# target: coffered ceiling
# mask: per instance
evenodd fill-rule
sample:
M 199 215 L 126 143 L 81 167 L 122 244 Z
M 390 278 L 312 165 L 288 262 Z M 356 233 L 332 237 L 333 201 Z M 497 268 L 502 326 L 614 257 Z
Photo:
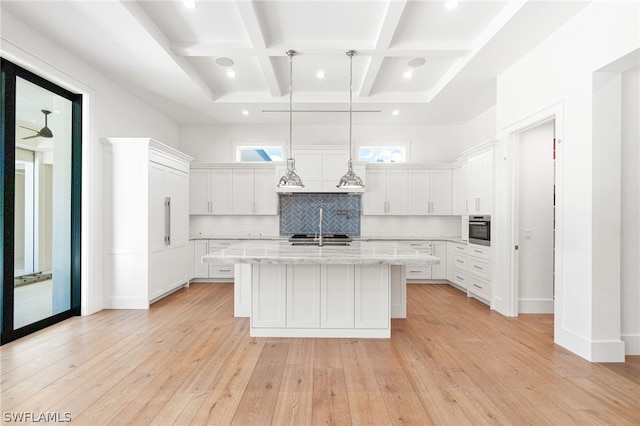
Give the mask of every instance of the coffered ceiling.
M 460 1 L 457 7 L 449 8 L 444 0 L 356 0 L 352 1 L 300 0 L 196 0 L 196 9 L 185 8 L 183 1 L 2 1 L 1 8 L 103 73 L 180 123 L 288 123 L 288 113 L 266 111 L 289 109 L 289 48 L 298 52 L 293 58 L 293 109 L 298 110 L 347 111 L 349 107 L 349 59 L 345 51 L 352 49 L 358 51 L 353 60 L 353 111 L 381 111 L 354 113 L 354 123 L 461 124 L 495 104 L 496 76 L 558 28 L 587 3 L 576 1 Z M 344 118 L 344 113 L 306 112 L 296 114 L 297 123 L 330 123 Z

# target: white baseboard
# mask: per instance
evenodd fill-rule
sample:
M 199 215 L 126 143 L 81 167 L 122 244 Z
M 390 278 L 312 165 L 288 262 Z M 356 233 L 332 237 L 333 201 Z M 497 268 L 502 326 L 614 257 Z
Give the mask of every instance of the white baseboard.
M 107 297 L 105 305 L 105 309 L 149 309 L 149 303 L 148 299 L 144 298 L 126 297 Z
M 640 334 L 622 334 L 621 339 L 625 344 L 625 355 L 640 355 Z
M 529 313 L 546 314 L 554 314 L 554 299 L 519 299 L 518 304 L 518 313 L 525 314 Z
M 577 355 L 591 362 L 625 362 L 625 344 L 622 340 L 600 341 L 591 340 L 585 337 L 563 328 L 556 328 L 554 339 L 555 343 L 563 347 Z

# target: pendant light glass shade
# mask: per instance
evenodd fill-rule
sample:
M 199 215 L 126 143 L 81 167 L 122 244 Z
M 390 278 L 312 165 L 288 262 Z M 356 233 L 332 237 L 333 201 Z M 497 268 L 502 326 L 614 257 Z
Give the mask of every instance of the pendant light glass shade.
M 353 171 L 352 162 L 352 85 L 352 79 L 353 75 L 352 68 L 352 61 L 353 57 L 356 53 L 355 50 L 348 50 L 346 53 L 350 60 L 350 71 L 349 104 L 349 153 L 348 170 L 345 175 L 342 176 L 336 188 L 347 189 L 365 188 L 361 178 Z
M 300 177 L 295 170 L 295 161 L 293 157 L 292 150 L 292 87 L 293 73 L 292 69 L 293 57 L 297 52 L 294 50 L 287 50 L 286 54 L 289 56 L 290 66 L 290 79 L 289 114 L 289 157 L 287 160 L 287 170 L 283 176 L 281 177 L 277 186 L 281 188 L 305 188 Z

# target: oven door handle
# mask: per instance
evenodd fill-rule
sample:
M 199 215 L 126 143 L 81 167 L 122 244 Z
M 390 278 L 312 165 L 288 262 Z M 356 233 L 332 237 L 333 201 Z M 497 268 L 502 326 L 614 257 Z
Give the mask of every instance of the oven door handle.
M 488 225 L 488 222 L 469 222 L 469 226 L 484 226 Z

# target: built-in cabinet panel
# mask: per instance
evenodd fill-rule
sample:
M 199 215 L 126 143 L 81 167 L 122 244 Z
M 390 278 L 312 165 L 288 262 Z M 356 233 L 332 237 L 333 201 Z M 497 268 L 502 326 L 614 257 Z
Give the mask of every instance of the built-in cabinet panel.
M 296 336 L 295 329 L 316 330 L 313 335 L 320 337 L 345 337 L 361 335 L 356 330 L 379 330 L 373 332 L 367 331 L 362 336 L 375 337 L 388 337 L 390 330 L 390 267 L 386 265 L 309 265 L 305 264 L 285 265 L 254 264 L 250 266 L 252 271 L 251 295 L 251 322 L 253 335 L 271 335 Z
M 286 286 L 287 298 L 287 304 L 286 326 L 294 328 L 319 328 L 321 325 L 320 318 L 321 296 L 321 265 L 306 265 L 287 265 L 287 282 Z
M 287 308 L 286 304 L 287 296 L 286 288 L 287 284 L 287 274 L 286 265 L 270 265 L 255 265 L 252 269 L 252 295 L 251 310 L 252 308 L 251 321 L 253 327 L 278 328 L 286 328 L 286 314 Z
M 167 146 L 148 138 L 111 138 L 106 140 L 105 175 L 107 201 L 105 215 L 109 217 L 108 223 L 105 273 L 106 277 L 106 308 L 148 308 L 150 303 L 189 282 L 192 256 L 188 233 L 189 189 L 189 162 L 191 158 Z
M 225 280 L 229 281 L 233 280 L 234 274 L 234 266 L 231 264 L 217 264 L 206 262 L 202 262 L 202 257 L 207 254 L 229 247 L 234 241 L 226 240 L 211 239 L 211 240 L 204 239 L 202 240 L 195 240 L 194 245 L 193 267 L 194 273 L 194 278 L 199 279 L 215 279 L 216 281 Z
M 322 265 L 321 276 L 321 327 L 326 328 L 354 328 L 354 308 L 355 288 L 353 284 L 355 277 L 355 270 L 354 265 Z
M 389 266 L 385 265 L 369 265 L 365 267 L 357 267 L 355 271 L 355 293 L 357 296 L 355 302 L 355 328 L 365 329 L 366 328 L 390 328 L 390 285 Z

